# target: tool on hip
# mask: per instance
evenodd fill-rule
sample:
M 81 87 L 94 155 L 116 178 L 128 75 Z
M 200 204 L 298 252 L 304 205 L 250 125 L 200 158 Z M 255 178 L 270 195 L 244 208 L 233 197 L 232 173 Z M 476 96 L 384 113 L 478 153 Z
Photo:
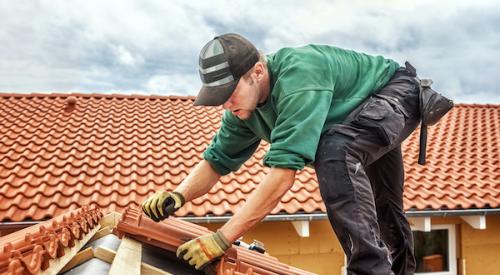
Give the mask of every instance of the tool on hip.
M 445 97 L 431 88 L 432 83 L 433 83 L 431 79 L 420 79 L 415 77 L 419 84 L 420 93 L 419 94 L 419 108 L 421 119 L 421 123 L 419 156 L 418 163 L 424 166 L 426 159 L 427 127 L 435 124 L 448 112 L 452 109 L 454 105 L 453 101 Z

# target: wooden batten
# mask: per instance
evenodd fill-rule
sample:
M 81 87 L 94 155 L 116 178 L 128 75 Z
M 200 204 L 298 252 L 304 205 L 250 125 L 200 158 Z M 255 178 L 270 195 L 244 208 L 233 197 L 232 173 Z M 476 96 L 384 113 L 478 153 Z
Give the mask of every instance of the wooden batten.
M 59 273 L 63 273 L 82 263 L 87 261 L 94 257 L 94 253 L 92 248 L 90 247 L 89 247 L 79 252 L 59 271 Z
M 122 214 L 117 212 L 110 212 L 101 218 L 100 222 L 101 228 L 109 227 L 110 228 L 114 228 L 118 222 L 121 218 Z
M 105 236 L 111 234 L 113 229 L 107 226 L 98 231 L 89 241 L 90 242 L 92 242 Z
M 142 244 L 139 242 L 125 236 L 124 236 L 121 241 L 120 245 L 112 263 L 109 273 L 111 275 L 117 275 L 128 274 L 133 275 L 135 274 L 140 275 L 141 270 Z
M 39 274 L 43 275 L 54 274 L 58 274 L 78 253 L 79 251 L 92 237 L 100 228 L 100 225 L 96 225 L 93 229 L 90 230 L 88 234 L 87 234 L 80 240 L 75 241 L 75 245 L 70 248 L 68 247 L 64 249 L 64 256 L 56 259 L 50 260 L 49 268 L 39 273 Z
M 118 253 L 108 248 L 102 247 L 97 247 L 94 253 L 94 256 L 99 259 L 108 263 L 112 264 L 115 258 L 116 253 Z M 141 263 L 141 267 L 140 271 L 142 275 L 172 275 L 171 273 L 167 272 L 155 267 L 145 263 Z

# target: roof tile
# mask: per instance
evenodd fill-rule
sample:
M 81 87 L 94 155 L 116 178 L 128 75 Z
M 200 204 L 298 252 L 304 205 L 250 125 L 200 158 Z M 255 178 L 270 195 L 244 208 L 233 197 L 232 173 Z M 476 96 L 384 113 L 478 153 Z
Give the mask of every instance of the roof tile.
M 132 96 L 87 94 L 1 94 L 0 102 L 0 221 L 37 220 L 58 215 L 67 210 L 88 204 L 101 207 L 104 212 L 121 211 L 131 205 L 137 205 L 157 188 L 174 189 L 195 165 L 220 124 L 221 108 L 205 108 L 192 106 L 193 97 Z M 429 128 L 428 163 L 424 166 L 418 165 L 418 130 L 405 141 L 403 150 L 406 172 L 404 202 L 406 210 L 479 208 L 498 208 L 500 203 L 500 105 L 471 105 L 459 104 L 436 125 Z M 246 196 L 252 192 L 269 169 L 262 166 L 262 159 L 269 145 L 263 142 L 254 156 L 236 173 L 223 177 L 210 193 L 191 202 L 177 212 L 178 216 L 194 215 L 198 216 L 231 214 L 244 203 Z M 298 172 L 295 184 L 271 213 L 325 212 L 315 175 L 311 167 Z M 74 96 L 75 104 L 71 106 L 65 100 Z
M 204 227 L 184 221 L 172 217 L 158 223 L 154 222 L 144 214 L 140 208 L 130 207 L 126 209 L 116 227 L 119 236 L 127 235 L 141 241 L 175 252 L 178 246 L 187 241 L 212 232 Z M 274 257 L 249 250 L 245 248 L 234 245 L 228 249 L 220 261 L 216 262 L 216 266 L 208 267 L 220 274 L 253 274 L 258 275 L 285 274 L 299 274 L 304 275 L 312 273 L 289 266 L 280 262 Z
M 74 247 L 76 242 L 83 239 L 93 229 L 97 229 L 99 221 L 102 215 L 99 209 L 91 209 L 84 207 L 52 219 L 48 221 L 35 225 L 0 238 L 0 274 L 37 274 L 41 271 L 46 270 L 50 264 L 50 260 L 64 256 L 64 249 Z

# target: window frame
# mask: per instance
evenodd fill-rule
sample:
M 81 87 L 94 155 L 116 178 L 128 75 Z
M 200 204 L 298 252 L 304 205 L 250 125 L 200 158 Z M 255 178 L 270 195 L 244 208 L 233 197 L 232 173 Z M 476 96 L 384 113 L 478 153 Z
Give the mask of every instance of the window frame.
M 453 224 L 443 224 L 441 225 L 431 225 L 431 230 L 441 230 L 446 229 L 448 233 L 448 255 L 449 271 L 431 272 L 415 272 L 415 275 L 457 275 L 456 244 L 456 226 Z M 422 231 L 420 230 L 411 230 L 414 231 Z

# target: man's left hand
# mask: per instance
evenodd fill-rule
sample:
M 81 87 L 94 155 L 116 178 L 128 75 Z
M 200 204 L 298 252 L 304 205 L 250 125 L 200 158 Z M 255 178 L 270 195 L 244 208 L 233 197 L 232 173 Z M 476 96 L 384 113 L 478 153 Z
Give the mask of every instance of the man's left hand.
M 176 254 L 178 258 L 184 259 L 185 261 L 189 261 L 189 264 L 193 266 L 198 270 L 203 269 L 205 266 L 218 258 L 223 255 L 226 250 L 231 247 L 231 245 L 228 240 L 224 237 L 220 231 L 215 232 L 217 233 L 208 234 L 189 241 L 178 247 Z

